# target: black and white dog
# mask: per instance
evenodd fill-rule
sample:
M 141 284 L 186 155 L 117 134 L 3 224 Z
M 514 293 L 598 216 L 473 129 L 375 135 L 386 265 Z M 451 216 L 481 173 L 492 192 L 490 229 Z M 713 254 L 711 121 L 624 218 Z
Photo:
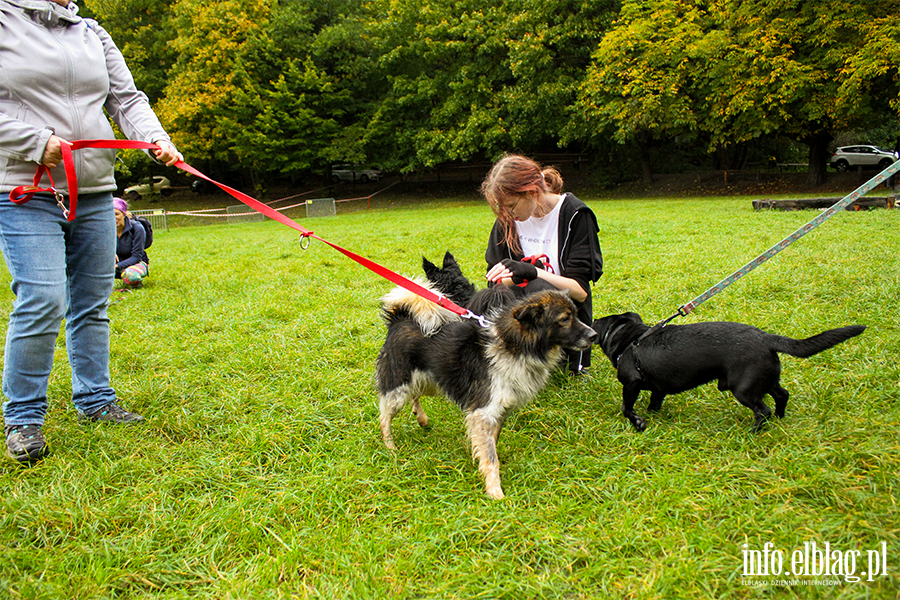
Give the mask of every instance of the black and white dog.
M 584 350 L 597 338 L 595 332 L 577 319 L 575 306 L 565 293 L 554 291 L 541 292 L 496 308 L 489 315 L 491 326 L 483 327 L 473 319 L 465 319 L 402 288 L 396 288 L 383 299 L 383 316 L 388 329 L 386 340 L 377 358 L 376 381 L 379 394 L 380 426 L 383 440 L 389 448 L 395 449 L 391 428 L 392 420 L 405 405 L 410 404 L 419 424 L 424 428 L 429 423 L 419 401 L 420 396 L 443 394 L 465 412 L 467 433 L 473 455 L 486 482 L 487 495 L 498 499 L 504 497 L 500 482 L 497 439 L 508 414 L 534 397 L 544 386 L 549 375 L 563 356 L 563 349 Z
M 866 326 L 856 325 L 830 330 L 802 340 L 767 333 L 749 325 L 731 322 L 715 322 L 665 326 L 643 337 L 651 329 L 636 313 L 629 312 L 596 319 L 592 325 L 598 336 L 598 344 L 617 370 L 617 378 L 623 386 L 622 412 L 639 432 L 646 428 L 645 420 L 634 412 L 634 405 L 642 389 L 652 391 L 648 410 L 658 412 L 666 395 L 680 393 L 717 379 L 720 391 L 730 391 L 741 404 L 752 410 L 755 416 L 754 430 L 759 431 L 772 413 L 762 398 L 768 393 L 775 400 L 775 413 L 779 418 L 784 416 L 789 394 L 780 384 L 781 365 L 778 352 L 801 358 L 807 358 L 862 333 Z

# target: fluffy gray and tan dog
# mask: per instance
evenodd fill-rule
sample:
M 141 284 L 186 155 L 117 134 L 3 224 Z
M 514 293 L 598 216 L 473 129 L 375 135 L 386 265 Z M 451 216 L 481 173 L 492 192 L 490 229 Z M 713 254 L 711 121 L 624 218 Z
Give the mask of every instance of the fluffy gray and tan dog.
M 856 325 L 829 330 L 802 340 L 767 333 L 753 326 L 732 322 L 712 322 L 683 325 L 668 325 L 646 335 L 651 328 L 635 313 L 630 312 L 596 319 L 592 325 L 598 336 L 598 344 L 617 370 L 617 378 L 623 386 L 622 412 L 638 431 L 645 431 L 645 420 L 634 412 L 634 404 L 642 390 L 651 390 L 648 411 L 659 411 L 665 395 L 683 392 L 717 379 L 720 391 L 730 391 L 740 403 L 753 411 L 755 418 L 754 429 L 758 432 L 773 413 L 763 400 L 767 393 L 775 400 L 775 414 L 780 418 L 784 416 L 789 394 L 780 384 L 781 365 L 778 353 L 807 358 L 862 333 L 866 326 Z
M 549 375 L 563 356 L 563 349 L 584 350 L 596 339 L 595 332 L 576 318 L 576 308 L 565 293 L 553 291 L 542 292 L 498 308 L 489 315 L 491 326 L 483 327 L 471 319 L 464 319 L 401 288 L 396 288 L 383 299 L 383 316 L 388 329 L 386 340 L 377 358 L 376 381 L 379 394 L 380 424 L 383 441 L 391 449 L 395 449 L 391 428 L 392 419 L 409 403 L 421 427 L 428 426 L 428 419 L 418 399 L 423 395 L 445 395 L 465 413 L 467 433 L 473 455 L 485 480 L 487 495 L 497 499 L 504 497 L 500 481 L 497 441 L 501 429 L 510 412 L 531 400 L 544 386 Z

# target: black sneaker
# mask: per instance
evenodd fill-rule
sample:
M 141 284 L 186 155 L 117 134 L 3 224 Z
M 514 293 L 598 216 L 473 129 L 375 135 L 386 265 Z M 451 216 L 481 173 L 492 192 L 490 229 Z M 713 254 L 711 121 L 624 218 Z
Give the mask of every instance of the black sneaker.
M 27 425 L 6 425 L 5 431 L 7 454 L 15 460 L 21 463 L 31 463 L 42 459 L 48 452 L 46 441 L 43 434 L 41 425 L 31 424 Z
M 111 402 L 106 405 L 98 409 L 91 413 L 81 413 L 79 410 L 79 420 L 83 422 L 103 422 L 126 423 L 135 423 L 145 420 L 141 415 L 127 411 L 114 402 Z

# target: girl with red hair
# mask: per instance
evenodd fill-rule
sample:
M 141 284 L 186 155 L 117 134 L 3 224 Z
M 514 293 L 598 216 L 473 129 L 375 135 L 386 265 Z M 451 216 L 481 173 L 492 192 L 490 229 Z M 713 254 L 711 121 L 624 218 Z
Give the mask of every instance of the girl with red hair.
M 518 155 L 506 155 L 494 165 L 481 185 L 481 191 L 497 218 L 491 233 L 485 257 L 488 265 L 487 278 L 490 285 L 507 285 L 523 294 L 545 289 L 567 290 L 578 308 L 578 319 L 590 326 L 592 322 L 592 304 L 591 285 L 602 276 L 603 260 L 597 235 L 599 231 L 595 215 L 590 208 L 572 194 L 563 192 L 563 180 L 558 171 L 551 167 L 545 168 L 530 158 Z M 590 365 L 590 351 L 568 353 L 568 369 L 575 375 L 581 375 Z

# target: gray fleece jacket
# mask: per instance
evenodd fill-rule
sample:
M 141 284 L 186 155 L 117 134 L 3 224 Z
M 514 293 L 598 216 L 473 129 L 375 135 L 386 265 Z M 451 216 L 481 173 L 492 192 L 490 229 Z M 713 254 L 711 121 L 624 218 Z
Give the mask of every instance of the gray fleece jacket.
M 48 0 L 0 0 L 0 192 L 9 192 L 17 186 L 31 184 L 49 138 L 54 133 L 67 141 L 116 138 L 108 118 L 112 119 L 129 139 L 150 142 L 169 139 L 143 93 L 137 90 L 124 58 L 108 34 L 96 21 L 79 17 L 74 2 L 65 8 Z M 108 192 L 116 189 L 114 174 L 115 149 L 84 149 L 73 153 L 80 193 Z M 57 190 L 67 193 L 64 170 L 61 164 L 51 171 Z M 50 184 L 45 175 L 42 185 Z

